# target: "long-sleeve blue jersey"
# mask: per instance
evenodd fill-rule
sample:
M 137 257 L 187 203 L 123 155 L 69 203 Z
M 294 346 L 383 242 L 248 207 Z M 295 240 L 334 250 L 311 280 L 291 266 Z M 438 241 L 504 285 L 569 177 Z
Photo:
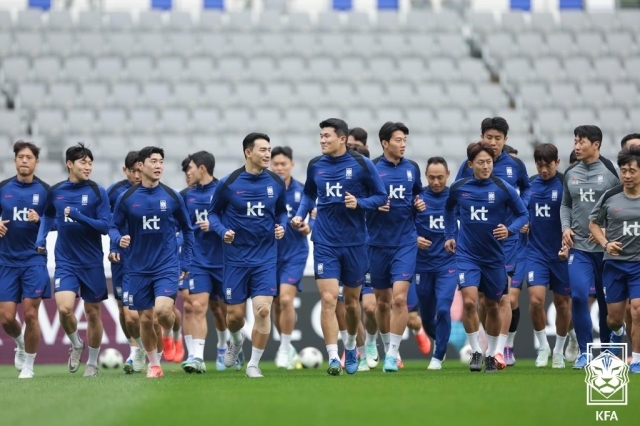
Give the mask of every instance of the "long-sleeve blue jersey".
M 284 181 L 276 174 L 268 169 L 257 175 L 249 173 L 243 167 L 221 179 L 215 189 L 211 206 L 209 210 L 209 221 L 212 228 L 222 239 L 228 230 L 232 230 L 235 234 L 232 244 L 223 244 L 224 258 L 224 264 L 253 266 L 265 264 L 269 262 L 277 262 L 278 251 L 275 236 L 275 225 L 282 225 L 285 229 L 288 221 L 286 205 L 285 186 Z
M 418 212 L 415 222 L 418 236 L 423 237 L 432 242 L 431 246 L 425 250 L 418 249 L 416 269 L 423 272 L 438 271 L 446 269 L 455 268 L 455 255 L 446 251 L 444 247 L 445 241 L 444 213 L 446 201 L 449 195 L 449 187 L 438 193 L 433 192 L 429 187 L 424 187 L 419 197 L 426 203 L 426 211 Z M 454 234 L 454 239 L 457 235 L 457 230 Z
M 0 212 L 1 220 L 6 221 L 7 232 L 4 237 L 0 239 L 0 265 L 14 267 L 46 265 L 47 261 L 46 254 L 40 254 L 34 248 L 38 235 L 39 223 L 28 222 L 28 213 L 32 208 L 41 218 L 44 212 L 47 193 L 50 187 L 36 176 L 31 183 L 20 182 L 15 176 L 0 182 Z
M 367 158 L 354 151 L 348 150 L 346 154 L 336 157 L 322 155 L 311 160 L 308 165 L 303 198 L 296 215 L 305 218 L 317 199 L 317 215 L 312 234 L 311 240 L 316 243 L 332 246 L 355 246 L 367 243 L 367 231 L 365 219 L 365 210 L 375 210 L 387 202 L 387 192 L 374 164 Z M 347 209 L 345 202 L 345 197 L 348 192 L 357 199 L 358 205 L 356 209 Z
M 113 214 L 115 207 L 117 201 L 121 194 L 127 191 L 132 186 L 130 182 L 126 179 L 120 181 L 113 184 L 107 188 L 107 193 L 109 200 L 111 213 Z M 126 255 L 128 251 L 120 248 L 119 250 L 112 245 L 110 252 L 120 252 L 120 262 L 114 263 L 111 264 L 112 273 L 119 268 L 125 268 L 126 260 Z M 121 230 L 122 235 L 124 235 L 128 232 L 125 230 Z
M 218 181 L 214 179 L 211 183 L 204 185 L 199 184 L 192 188 L 185 189 L 181 193 L 185 202 L 194 233 L 194 252 L 192 266 L 200 269 L 219 268 L 223 266 L 223 250 L 221 237 L 212 229 L 207 232 L 202 231 L 196 222 L 201 222 L 208 221 L 208 213 Z
M 46 237 L 55 224 L 58 232 L 55 248 L 55 256 L 56 264 L 61 265 L 81 267 L 102 267 L 104 255 L 102 245 L 102 236 L 108 233 L 111 214 L 108 196 L 105 189 L 93 181 L 89 180 L 83 182 L 75 183 L 65 180 L 51 187 L 47 193 L 46 206 L 41 222 L 35 247 L 46 247 Z M 65 216 L 64 211 L 68 206 L 70 210 L 69 215 Z
M 397 247 L 415 244 L 417 237 L 415 221 L 416 210 L 414 206 L 414 199 L 422 190 L 422 186 L 419 166 L 413 161 L 403 158 L 397 165 L 382 156 L 373 160 L 384 186 L 388 191 L 388 198 L 390 206 L 389 212 L 383 212 L 376 209 L 366 213 L 367 228 L 369 235 L 369 245 L 381 247 Z
M 492 175 L 487 179 L 479 180 L 474 177 L 465 178 L 454 183 L 451 187 L 445 206 L 445 236 L 447 240 L 455 238 L 455 233 L 458 227 L 454 208 L 459 205 L 459 215 L 460 227 L 457 240 L 457 256 L 478 263 L 490 265 L 503 265 L 505 260 L 502 242 L 493 237 L 493 232 L 500 223 L 506 226 L 510 234 L 516 234 L 528 222 L 528 212 L 516 190 L 505 181 Z M 513 222 L 509 222 L 509 212 L 517 217 Z
M 563 185 L 564 177 L 560 172 L 553 177 L 546 180 L 537 175 L 531 178 L 531 199 L 529 205 L 530 227 L 528 248 L 530 257 L 548 261 L 559 261 L 558 253 L 562 247 L 562 227 L 560 213 L 564 187 Z
M 304 189 L 304 185 L 292 178 L 289 185 L 286 189 L 285 195 L 286 197 L 286 206 L 288 219 L 284 238 L 278 240 L 278 260 L 301 261 L 307 261 L 309 250 L 309 245 L 307 236 L 302 235 L 298 230 L 293 228 L 290 221 L 294 216 L 298 209 L 302 200 Z M 313 220 L 309 219 L 309 225 L 313 227 Z
M 131 259 L 127 264 L 127 273 L 137 275 L 144 275 L 148 274 L 159 275 L 180 270 L 188 273 L 192 262 L 194 239 L 187 211 L 182 197 L 175 191 L 161 182 L 157 186 L 149 188 L 139 184 L 131 187 L 118 198 L 109 230 L 112 247 L 118 247 L 122 237 L 121 230 L 126 229 L 131 239 L 127 255 Z M 182 231 L 184 238 L 184 244 L 182 252 L 182 262 L 180 262 L 178 252 L 178 240 L 175 233 L 178 228 Z

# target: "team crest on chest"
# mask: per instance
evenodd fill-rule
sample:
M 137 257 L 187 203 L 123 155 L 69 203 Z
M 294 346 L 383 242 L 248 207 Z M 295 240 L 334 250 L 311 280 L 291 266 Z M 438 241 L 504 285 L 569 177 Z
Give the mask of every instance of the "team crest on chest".
M 604 182 L 604 178 L 603 175 L 598 175 L 597 178 L 597 184 L 601 184 Z
M 508 166 L 510 167 L 506 167 L 506 173 L 508 177 L 513 177 L 513 172 L 512 167 Z
M 488 202 L 490 203 L 494 203 L 495 201 L 495 192 L 489 192 L 488 195 Z
M 82 205 L 87 205 L 88 203 L 88 195 L 82 195 L 81 201 Z
M 552 201 L 557 201 L 558 197 L 558 191 L 556 190 L 552 190 L 552 194 L 551 195 Z
M 347 179 L 351 179 L 352 177 L 352 168 L 346 168 L 346 177 Z
M 273 187 L 272 186 L 268 186 L 267 189 L 267 193 L 268 197 L 272 198 L 274 194 L 273 190 Z
M 33 194 L 32 203 L 34 205 L 38 205 L 39 203 L 39 194 Z
M 299 191 L 295 191 L 294 196 L 295 203 L 296 202 L 300 202 L 301 200 L 301 193 Z
M 166 200 L 160 200 L 160 210 L 162 211 L 166 211 L 167 209 L 167 204 Z
M 410 170 L 407 170 L 407 180 L 411 182 L 413 180 L 412 173 Z
M 578 185 L 579 183 L 579 179 L 575 177 L 572 177 L 571 182 L 572 185 Z

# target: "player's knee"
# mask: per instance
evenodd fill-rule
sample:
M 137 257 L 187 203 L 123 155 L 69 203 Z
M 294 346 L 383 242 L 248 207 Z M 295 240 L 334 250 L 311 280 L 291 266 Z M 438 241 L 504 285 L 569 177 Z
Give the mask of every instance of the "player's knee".
M 640 318 L 640 301 L 636 302 L 637 303 L 632 302 L 628 308 L 630 313 L 631 318 L 639 322 Z
M 397 294 L 393 296 L 392 304 L 394 309 L 401 309 L 406 308 L 407 302 L 407 296 L 404 294 Z
M 330 292 L 322 292 L 321 297 L 321 304 L 324 309 L 331 309 L 331 308 L 335 309 L 337 302 L 337 295 L 334 294 Z
M 469 314 L 477 311 L 478 307 L 477 308 L 477 303 L 475 299 L 470 297 L 465 297 L 463 300 L 463 308 L 465 312 L 465 313 Z M 481 303 L 481 307 L 485 306 Z
M 363 308 L 365 316 L 371 317 L 375 316 L 376 304 L 374 303 L 368 303 L 363 305 Z
M 24 312 L 24 320 L 27 326 L 31 327 L 38 324 L 38 311 L 35 309 L 30 309 Z
M 7 310 L 3 310 L 0 314 L 0 324 L 5 325 L 11 323 L 15 318 L 15 312 L 10 312 Z
M 257 297 L 253 299 L 253 309 L 255 321 L 254 322 L 254 329 L 258 332 L 262 334 L 269 334 L 271 329 L 271 321 L 270 314 L 272 301 L 265 297 Z
M 274 307 L 284 310 L 293 308 L 293 303 L 294 299 L 295 298 L 290 295 L 281 294 L 277 299 L 277 302 L 275 298 L 274 301 Z
M 74 312 L 73 307 L 68 306 L 64 305 L 58 305 L 58 310 L 60 317 L 62 317 L 67 318 L 72 316 L 75 315 Z
M 202 301 L 198 300 L 193 300 L 191 304 L 191 312 L 193 315 L 200 316 L 204 315 L 206 312 L 207 307 L 207 303 L 203 303 Z
M 532 296 L 530 300 L 530 309 L 533 310 L 537 310 L 544 309 L 544 300 L 538 296 Z

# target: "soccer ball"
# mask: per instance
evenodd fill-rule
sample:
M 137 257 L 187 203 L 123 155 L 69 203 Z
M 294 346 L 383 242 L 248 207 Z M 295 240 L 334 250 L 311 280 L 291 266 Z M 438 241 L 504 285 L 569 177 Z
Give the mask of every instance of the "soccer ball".
M 312 347 L 308 347 L 303 349 L 299 352 L 299 357 L 301 365 L 305 368 L 315 369 L 319 367 L 323 362 L 323 356 L 321 352 L 316 348 Z
M 121 367 L 123 363 L 123 357 L 121 353 L 116 349 L 112 348 L 108 348 L 102 352 L 99 358 L 99 363 L 102 368 L 107 369 L 116 369 Z
M 469 364 L 472 354 L 472 350 L 471 345 L 467 344 L 459 351 L 460 358 L 460 362 L 464 364 Z

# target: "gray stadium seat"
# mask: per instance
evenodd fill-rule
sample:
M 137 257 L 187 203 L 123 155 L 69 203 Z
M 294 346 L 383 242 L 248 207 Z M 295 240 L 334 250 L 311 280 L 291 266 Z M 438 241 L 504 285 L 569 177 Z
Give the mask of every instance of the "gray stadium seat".
M 283 27 L 281 11 L 277 10 L 265 10 L 259 15 L 258 26 L 261 31 L 281 31 Z
M 606 33 L 616 30 L 618 26 L 618 15 L 619 14 L 605 11 L 597 11 L 589 14 L 590 27 L 594 30 Z
M 171 30 L 184 31 L 189 31 L 193 26 L 193 24 L 190 13 L 172 10 L 169 15 L 169 19 L 168 26 Z
M 398 73 L 394 76 L 396 81 L 402 81 L 421 82 L 429 80 L 431 76 L 431 74 L 425 64 L 421 59 L 414 57 L 409 57 L 398 60 Z
M 243 132 L 248 133 L 252 127 L 253 122 L 250 111 L 246 108 L 227 108 L 224 112 L 224 117 L 219 124 L 224 129 L 239 132 Z
M 293 132 L 301 132 L 305 133 L 308 131 L 313 131 L 313 117 L 310 110 L 306 108 L 297 108 L 285 110 L 284 115 L 284 123 L 287 128 L 286 130 Z
M 630 33 L 622 32 L 612 32 L 604 34 L 607 42 L 607 49 L 608 53 L 622 59 L 636 54 L 637 50 L 637 46 Z
M 242 80 L 246 78 L 246 64 L 244 60 L 240 58 L 236 57 L 230 57 L 226 58 L 222 58 L 218 63 L 218 71 L 220 75 L 220 78 L 233 81 L 237 81 Z
M 331 81 L 335 79 L 336 73 L 336 65 L 334 61 L 330 58 L 326 57 L 318 57 L 310 60 L 308 67 L 308 74 L 303 77 L 308 77 L 308 79 L 317 80 L 325 82 Z
M 166 40 L 168 44 L 166 48 L 169 54 L 176 56 L 180 56 L 184 58 L 189 58 L 196 54 L 200 47 L 199 41 L 195 34 L 188 32 L 175 32 L 167 34 Z
M 405 121 L 406 116 L 401 108 L 384 107 L 380 107 L 375 109 L 375 114 L 380 127 L 384 123 L 390 121 L 397 122 L 401 122 Z
M 37 31 L 42 29 L 43 25 L 43 20 L 42 18 L 43 14 L 41 11 L 34 9 L 27 9 L 25 10 L 20 10 L 18 13 L 16 25 L 19 29 L 28 30 L 32 30 Z
M 31 78 L 32 78 L 38 81 L 44 81 L 46 82 L 54 80 L 58 78 L 60 74 L 61 68 L 61 64 L 59 59 L 54 57 L 38 57 L 33 60 L 32 65 L 32 71 Z
M 210 80 L 216 73 L 213 62 L 212 60 L 206 57 L 198 57 L 188 60 L 186 67 L 187 71 L 186 73 L 188 77 L 194 80 L 202 82 L 205 81 Z
M 640 29 L 638 26 L 638 22 L 640 22 L 640 10 L 624 10 L 619 13 L 618 16 L 619 25 L 622 30 L 628 31 L 636 34 L 640 33 Z
M 198 84 L 194 83 L 177 83 L 173 88 L 174 103 L 177 105 L 190 108 L 194 108 L 202 103 L 202 89 Z
M 398 32 L 404 29 L 404 27 L 399 17 L 399 13 L 395 11 L 388 11 L 380 10 L 377 14 L 376 31 L 380 33 L 381 32 Z
M 350 31 L 367 33 L 371 31 L 373 27 L 368 15 L 366 13 L 356 12 L 352 12 L 347 15 L 348 21 L 348 27 Z
M 399 82 L 395 83 L 389 83 L 386 87 L 387 97 L 386 102 L 389 106 L 400 107 L 407 105 L 412 105 L 421 104 L 423 100 L 416 96 L 413 86 L 408 83 Z
M 83 82 L 89 79 L 92 74 L 93 70 L 92 62 L 89 58 L 82 56 L 74 56 L 66 59 L 64 65 L 64 74 L 67 80 L 72 81 L 79 82 Z
M 247 72 L 247 78 L 254 80 L 263 82 L 272 80 L 277 77 L 276 66 L 274 59 L 270 57 L 266 56 L 264 57 L 257 57 L 253 58 L 248 61 Z
M 101 80 L 111 82 L 117 81 L 121 78 L 123 71 L 123 65 L 122 60 L 118 57 L 102 57 L 95 60 L 95 73 L 93 77 L 97 80 Z
M 126 58 L 130 56 L 134 53 L 137 48 L 137 41 L 132 33 L 122 32 L 115 32 L 110 34 L 109 35 L 109 44 L 110 50 L 113 55 L 117 55 Z
M 350 107 L 354 105 L 363 105 L 365 102 L 361 100 L 359 96 L 355 96 L 353 88 L 350 83 L 334 83 L 325 85 L 323 92 L 325 94 L 319 100 L 319 104 L 324 107 L 334 106 L 343 107 Z
M 10 30 L 13 26 L 12 19 L 9 11 L 7 10 L 0 10 L 0 29 L 5 30 Z
M 551 13 L 544 12 L 531 13 L 531 26 L 534 31 L 541 33 L 549 33 L 554 32 L 557 28 L 557 24 L 554 17 Z
M 153 134 L 159 130 L 159 125 L 157 111 L 151 108 L 137 108 L 130 111 L 129 116 L 129 128 L 134 132 L 145 134 Z
M 49 12 L 49 16 L 48 27 L 54 30 L 63 30 L 67 31 L 73 29 L 73 20 L 71 14 L 69 10 L 53 10 Z
M 149 83 L 142 85 L 142 90 L 140 104 L 145 106 L 157 108 L 161 109 L 172 103 L 172 93 L 169 84 L 158 82 L 156 83 Z
M 352 82 L 357 83 L 363 80 L 368 80 L 371 74 L 375 74 L 376 80 L 386 80 L 388 76 L 393 73 L 388 72 L 393 69 L 393 64 L 391 60 L 386 58 L 377 58 L 372 60 L 370 64 L 371 72 L 363 59 L 355 57 L 348 57 L 338 61 L 337 72 L 336 70 L 337 79 L 342 80 L 346 80 Z
M 27 55 L 33 57 L 38 56 L 44 49 L 44 40 L 41 34 L 37 32 L 18 32 L 14 33 L 15 49 L 16 53 Z
M 93 132 L 96 119 L 96 115 L 92 109 L 84 108 L 74 108 L 67 111 L 66 128 L 67 132 L 89 135 Z M 117 124 L 119 127 L 124 125 L 124 121 Z M 74 144 L 77 140 L 73 142 Z
M 321 12 L 318 16 L 316 30 L 323 32 L 337 32 L 344 28 L 338 13 L 333 11 L 327 12 Z
M 313 28 L 313 24 L 308 13 L 298 13 L 294 12 L 294 13 L 289 14 L 289 21 L 288 25 L 289 29 L 298 32 L 310 32 Z
M 267 34 L 262 34 L 260 38 L 261 52 L 268 52 L 269 56 L 275 59 L 277 59 L 283 56 L 291 46 L 285 35 L 286 34 L 274 33 Z
M 153 63 L 151 59 L 146 57 L 133 57 L 128 59 L 126 69 L 128 78 L 132 80 L 139 81 L 145 81 L 149 79 L 153 74 L 154 68 Z
M 497 116 L 494 110 L 483 105 L 477 107 L 466 111 L 467 120 L 469 123 L 468 129 L 471 133 L 474 127 L 479 130 L 480 124 L 485 118 Z M 471 141 L 467 142 L 470 143 Z
M 184 78 L 184 64 L 181 58 L 177 57 L 164 57 L 166 58 L 161 58 L 156 61 L 156 78 L 163 81 L 171 82 L 175 82 L 180 80 Z
M 55 136 L 59 135 L 63 132 L 64 116 L 62 110 L 54 109 L 41 109 L 36 112 L 35 119 L 37 130 L 36 134 L 41 134 Z
M 282 115 L 279 109 L 269 108 L 261 108 L 254 110 L 255 124 L 257 131 L 269 134 L 275 133 L 281 131 L 283 126 L 282 123 Z
M 128 82 L 114 84 L 111 89 L 111 100 L 110 104 L 116 106 L 128 108 L 131 108 L 137 105 L 142 99 L 142 95 L 139 87 L 136 83 Z
M 217 106 L 222 107 L 228 106 L 231 102 L 232 94 L 231 86 L 223 81 L 219 83 L 209 83 L 204 86 L 204 90 L 205 100 L 208 104 Z
M 521 33 L 516 35 L 518 49 L 518 53 L 526 56 L 533 59 L 536 59 L 545 55 L 546 51 L 547 51 L 546 44 L 541 34 L 537 33 L 530 32 L 528 33 Z
M 638 100 L 638 94 L 636 85 L 632 83 L 622 82 L 618 83 L 612 83 L 610 86 L 610 90 L 611 96 L 613 100 L 614 105 L 625 108 L 629 108 L 640 103 Z
M 290 45 L 291 43 L 290 52 L 291 54 L 299 57 L 310 58 L 318 55 L 322 51 L 321 42 L 316 36 L 315 34 L 295 34 L 290 39 Z
M 470 53 L 469 47 L 463 36 L 459 34 L 439 34 L 437 37 L 438 41 L 439 53 L 440 55 L 458 58 L 468 57 Z
M 181 108 L 165 108 L 160 110 L 159 130 L 163 132 L 174 133 L 178 133 L 182 134 L 191 131 L 191 125 L 190 116 L 188 110 Z
M 466 149 L 471 142 L 464 135 L 460 134 L 449 133 L 445 133 L 438 138 L 438 142 L 441 148 L 450 156 L 454 155 L 458 156 L 462 153 L 466 153 Z
M 610 99 L 609 94 L 608 88 L 602 83 L 588 83 L 580 85 L 580 90 L 584 105 L 593 108 L 599 109 L 612 104 L 612 99 Z
M 512 33 L 516 34 L 525 31 L 529 31 L 529 23 L 526 18 L 527 14 L 522 12 L 516 11 L 508 12 L 502 14 L 501 19 L 501 26 L 503 30 Z
M 81 11 L 79 14 L 78 20 L 76 24 L 77 28 L 84 30 L 94 31 L 98 31 L 102 28 L 103 22 L 103 14 L 99 11 Z
M 357 56 L 368 58 L 373 57 L 384 53 L 377 39 L 370 34 L 352 34 L 347 43 L 343 43 L 343 45 L 347 50 L 346 55 Z M 336 49 L 334 46 L 334 54 L 339 60 L 343 60 L 346 58 L 341 57 L 342 49 Z
M 18 104 L 21 108 L 32 109 L 39 109 L 46 103 L 47 89 L 45 85 L 41 83 L 27 83 L 19 85 L 17 96 Z
M 537 110 L 542 109 L 550 104 L 550 100 L 549 93 L 546 84 L 542 83 L 530 83 L 524 84 L 519 88 L 518 104 L 522 107 Z
M 576 49 L 576 45 L 574 41 L 572 36 L 568 33 L 554 33 L 548 34 L 546 39 L 548 48 L 548 54 L 554 56 L 562 58 L 568 57 L 574 54 Z
M 94 32 L 83 32 L 75 35 L 76 51 L 79 54 L 94 58 L 98 58 L 103 54 L 107 47 L 106 38 L 102 33 Z
M 513 39 L 508 33 L 502 33 L 498 32 L 487 36 L 487 41 L 483 49 L 486 56 L 499 63 L 517 53 L 515 41 Z
M 280 60 L 279 63 L 279 69 L 280 71 L 279 76 L 281 80 L 294 82 L 296 81 L 300 81 L 307 72 L 304 62 L 301 58 L 295 57 L 288 57 Z
M 167 43 L 163 34 L 158 32 L 143 32 L 138 35 L 136 47 L 139 54 L 147 55 L 156 58 L 164 55 L 167 47 Z
M 212 10 L 205 10 L 200 14 L 199 25 L 199 29 L 204 32 L 210 32 L 214 31 L 216 32 L 221 30 L 223 25 L 222 19 L 223 15 L 220 11 Z
M 11 34 L 8 32 L 0 32 L 0 57 L 4 57 L 8 56 L 13 47 L 13 42 Z
M 509 99 L 503 90 L 503 88 L 496 84 L 490 83 L 482 83 L 480 84 L 476 84 L 476 90 L 479 101 L 480 104 L 488 107 L 495 108 L 500 108 L 507 107 L 509 103 Z
M 630 124 L 625 111 L 621 108 L 606 108 L 598 110 L 598 116 L 601 129 L 606 133 L 625 132 L 630 131 Z
M 454 106 L 462 107 L 466 109 L 473 106 L 476 106 L 481 99 L 478 98 L 472 85 L 468 83 L 456 83 L 447 85 L 447 93 L 446 104 Z
M 485 64 L 481 60 L 473 58 L 464 58 L 457 61 L 457 67 L 459 70 L 459 74 L 458 78 L 464 81 L 479 83 L 488 82 L 491 77 L 490 73 Z
M 137 28 L 142 31 L 159 31 L 163 28 L 162 11 L 150 10 L 141 12 L 139 16 L 139 20 Z
M 576 38 L 577 48 L 581 55 L 585 55 L 595 59 L 607 54 L 608 48 L 600 34 L 592 32 L 582 33 L 576 34 Z
M 594 62 L 594 66 L 596 74 L 599 80 L 609 82 L 613 82 L 624 81 L 627 74 L 630 79 L 638 78 L 635 76 L 640 76 L 637 72 L 638 68 L 633 65 L 640 65 L 637 61 L 633 64 L 634 58 L 626 62 L 624 66 L 632 65 L 633 72 L 625 74 L 625 70 L 618 59 L 610 57 L 603 58 L 600 58 Z M 626 71 L 631 71 L 628 67 Z
M 182 160 L 185 156 L 185 152 L 195 152 L 192 148 L 190 138 L 185 135 L 173 135 L 164 135 L 161 137 L 160 144 L 164 150 L 166 159 L 171 162 Z
M 14 110 L 0 110 L 0 133 L 7 134 L 11 137 L 13 137 L 19 134 L 23 134 L 25 131 L 24 127 L 20 119 L 19 113 Z
M 293 103 L 294 99 L 294 94 L 292 86 L 288 83 L 284 82 L 280 83 L 273 82 L 265 86 L 265 91 L 264 95 L 266 104 L 270 104 L 273 106 L 279 106 L 286 107 Z
M 78 101 L 78 97 L 79 97 L 76 85 L 73 83 L 55 83 L 49 86 L 50 102 L 51 106 L 68 109 L 74 106 Z
M 362 127 L 366 129 L 374 129 L 381 124 L 376 121 L 376 120 L 372 110 L 368 108 L 351 108 L 345 111 L 347 123 L 357 123 L 356 126 Z
M 526 82 L 533 81 L 535 77 L 535 73 L 533 73 L 532 65 L 528 59 L 522 58 L 511 58 L 506 60 L 502 67 L 501 74 L 501 82 L 505 83 L 518 85 Z
M 569 83 L 557 83 L 549 85 L 549 90 L 552 104 L 567 109 L 571 109 L 582 105 L 582 100 L 581 100 L 576 86 Z
M 117 32 L 124 31 L 131 31 L 134 27 L 132 18 L 131 13 L 127 12 L 111 12 L 107 14 L 108 18 L 108 25 L 110 29 Z
M 241 106 L 248 106 L 254 108 L 258 106 L 262 102 L 263 98 L 263 92 L 261 84 L 257 83 L 244 83 L 235 86 L 234 94 L 231 99 L 231 104 Z
M 587 14 L 582 11 L 561 11 L 560 16 L 560 26 L 563 30 L 573 32 L 575 33 L 587 30 L 590 28 L 590 21 Z
M 545 82 L 552 82 L 561 81 L 565 79 L 564 71 L 559 60 L 555 58 L 546 57 L 548 58 L 542 58 L 538 60 L 533 63 L 534 67 L 534 71 L 536 75 L 537 80 Z
M 80 103 L 85 106 L 92 108 L 99 109 L 103 107 L 106 103 L 109 95 L 109 91 L 107 85 L 103 83 L 87 83 L 80 85 Z
M 430 60 L 429 59 L 428 64 L 432 79 L 445 82 L 457 80 L 459 77 L 459 71 L 453 59 L 447 58 L 434 58 Z
M 355 99 L 355 104 L 364 106 L 377 107 L 385 104 L 385 100 L 387 97 L 381 85 L 377 83 L 362 83 L 357 86 L 356 92 L 354 97 Z M 352 95 L 348 92 L 349 88 L 345 88 L 344 94 L 345 98 L 349 98 Z
M 234 56 L 241 56 L 245 58 L 251 58 L 254 54 L 262 53 L 258 39 L 254 34 L 233 34 L 229 36 L 229 43 L 232 50 Z
M 219 109 L 210 108 L 205 109 L 194 109 L 192 116 L 193 130 L 200 132 L 213 132 L 220 127 L 221 119 L 221 115 Z
M 98 121 L 96 125 L 100 132 L 107 134 L 121 134 L 126 133 L 127 129 L 126 127 L 127 117 L 125 110 L 114 108 L 107 109 L 103 109 L 98 112 Z
M 29 60 L 25 57 L 18 57 L 15 56 L 11 57 L 7 57 L 2 59 L 2 69 L 4 80 L 14 84 L 27 79 L 29 77 L 30 65 Z
M 74 40 L 71 33 L 65 32 L 50 32 L 47 36 L 48 48 L 48 52 L 53 55 L 60 57 L 65 58 L 72 54 L 75 45 Z
M 228 13 L 228 20 L 227 25 L 225 29 L 230 30 L 231 33 L 244 32 L 248 32 L 252 29 L 253 23 L 252 24 L 253 19 L 251 11 L 235 11 Z
M 561 133 L 568 128 L 568 123 L 564 111 L 560 109 L 544 109 L 537 112 L 536 126 L 542 134 L 551 135 Z
M 407 45 L 407 41 L 404 36 L 404 34 L 380 34 L 379 36 L 380 48 L 387 56 L 397 58 L 404 57 L 406 53 L 410 50 Z
M 432 133 L 436 128 L 436 122 L 432 110 L 427 108 L 411 108 L 406 111 L 406 123 L 409 128 L 417 133 Z
M 460 131 L 460 129 L 467 130 L 466 127 L 470 125 L 465 119 L 464 114 L 462 110 L 457 108 L 442 108 L 436 111 L 437 123 L 436 124 L 442 133 L 454 131 Z M 472 124 L 475 126 L 477 124 Z
M 471 12 L 470 17 L 470 21 L 473 33 L 483 37 L 486 34 L 494 31 L 497 25 L 494 14 L 490 12 Z
M 567 111 L 567 115 L 568 123 L 573 125 L 586 124 L 592 124 L 597 125 L 601 127 L 601 124 L 597 118 L 593 110 L 589 108 L 572 108 Z
M 563 66 L 566 73 L 567 78 L 573 81 L 582 83 L 593 80 L 596 78 L 590 59 L 583 57 L 572 57 L 564 60 Z

